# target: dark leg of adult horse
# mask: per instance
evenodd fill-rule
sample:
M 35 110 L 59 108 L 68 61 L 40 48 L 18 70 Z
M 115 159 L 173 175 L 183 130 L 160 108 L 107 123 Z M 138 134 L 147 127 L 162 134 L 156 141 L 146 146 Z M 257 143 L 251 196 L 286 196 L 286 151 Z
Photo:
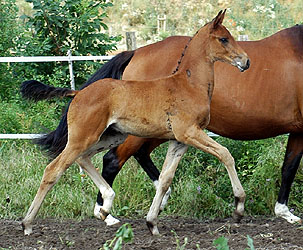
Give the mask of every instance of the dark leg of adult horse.
M 289 136 L 285 157 L 282 169 L 282 180 L 277 202 L 275 206 L 275 214 L 286 219 L 290 223 L 300 222 L 300 218 L 292 214 L 289 210 L 287 206 L 290 190 L 302 157 L 303 149 L 303 134 L 292 134 L 292 132 Z

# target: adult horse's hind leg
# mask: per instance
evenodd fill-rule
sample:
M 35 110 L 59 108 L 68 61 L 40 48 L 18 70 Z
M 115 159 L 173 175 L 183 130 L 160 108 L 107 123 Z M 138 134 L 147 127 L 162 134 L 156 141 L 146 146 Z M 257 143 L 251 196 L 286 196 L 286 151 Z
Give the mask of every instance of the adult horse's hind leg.
M 292 132 L 289 136 L 285 157 L 282 169 L 282 180 L 280 189 L 277 201 L 275 207 L 275 214 L 285 219 L 291 223 L 301 222 L 301 219 L 290 212 L 287 206 L 290 190 L 302 157 L 303 149 L 303 134 L 292 134 Z
M 45 197 L 48 192 L 56 183 L 62 175 L 67 168 L 73 163 L 78 156 L 79 152 L 76 148 L 74 149 L 70 147 L 67 148 L 56 158 L 45 168 L 43 176 L 41 181 L 40 186 L 34 199 L 25 217 L 22 222 L 22 225 L 25 235 L 28 235 L 32 233 L 32 223 L 37 214 L 40 207 Z

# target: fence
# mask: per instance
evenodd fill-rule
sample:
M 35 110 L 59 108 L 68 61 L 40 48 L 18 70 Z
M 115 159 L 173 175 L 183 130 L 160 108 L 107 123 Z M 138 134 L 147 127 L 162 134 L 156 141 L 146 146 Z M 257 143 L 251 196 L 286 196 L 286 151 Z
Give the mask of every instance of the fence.
M 105 61 L 109 60 L 114 56 L 73 56 L 71 55 L 71 51 L 69 51 L 67 56 L 48 56 L 26 57 L 0 57 L 0 63 L 8 63 L 29 62 L 47 62 L 64 61 L 68 62 L 69 66 L 70 80 L 70 84 L 72 89 L 75 89 L 75 87 L 73 69 L 73 61 L 77 61 L 98 60 Z M 39 137 L 43 134 L 0 134 L 0 139 L 34 139 Z

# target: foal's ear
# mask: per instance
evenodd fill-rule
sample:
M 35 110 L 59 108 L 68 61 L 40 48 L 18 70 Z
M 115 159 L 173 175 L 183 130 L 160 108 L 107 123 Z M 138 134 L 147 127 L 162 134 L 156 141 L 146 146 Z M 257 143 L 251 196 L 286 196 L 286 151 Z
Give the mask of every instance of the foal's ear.
M 219 24 L 222 24 L 225 14 L 226 10 L 226 8 L 223 12 L 222 9 L 212 21 L 212 28 L 215 29 L 217 28 Z

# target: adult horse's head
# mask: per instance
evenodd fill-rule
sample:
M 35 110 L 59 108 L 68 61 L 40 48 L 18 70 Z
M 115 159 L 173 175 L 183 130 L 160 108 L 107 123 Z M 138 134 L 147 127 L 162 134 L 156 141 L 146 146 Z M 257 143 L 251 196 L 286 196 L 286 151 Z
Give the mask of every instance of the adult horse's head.
M 210 56 L 213 61 L 220 61 L 228 63 L 236 67 L 242 72 L 249 68 L 250 64 L 250 60 L 245 52 L 234 39 L 230 33 L 222 24 L 225 14 L 225 10 L 219 12 L 217 16 L 209 23 L 204 28 L 208 27 L 209 37 L 209 41 Z

